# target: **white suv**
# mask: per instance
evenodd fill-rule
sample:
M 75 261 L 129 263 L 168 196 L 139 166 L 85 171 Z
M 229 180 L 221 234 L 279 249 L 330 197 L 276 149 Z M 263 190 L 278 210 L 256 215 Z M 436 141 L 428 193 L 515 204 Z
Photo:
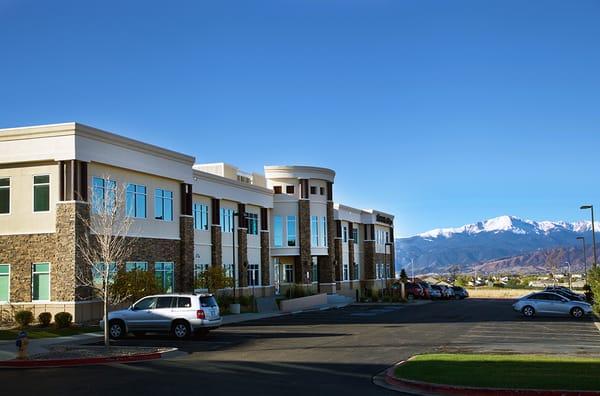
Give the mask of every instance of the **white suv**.
M 109 312 L 108 317 L 110 338 L 122 338 L 129 332 L 136 335 L 148 332 L 169 332 L 179 339 L 185 338 L 196 332 L 205 333 L 220 326 L 222 321 L 218 305 L 212 294 L 167 294 L 143 297 L 127 309 Z M 102 320 L 99 327 L 103 328 L 104 324 Z

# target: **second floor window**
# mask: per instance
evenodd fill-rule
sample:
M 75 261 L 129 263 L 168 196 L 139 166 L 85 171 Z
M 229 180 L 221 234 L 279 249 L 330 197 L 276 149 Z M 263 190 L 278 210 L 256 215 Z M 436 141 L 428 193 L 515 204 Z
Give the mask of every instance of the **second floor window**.
M 322 223 L 322 234 L 321 232 L 322 237 L 322 241 L 321 245 L 325 247 L 327 246 L 327 219 L 326 217 L 322 217 L 321 221 Z
M 33 208 L 34 212 L 46 212 L 50 210 L 50 176 L 48 175 L 33 176 Z
M 287 216 L 287 245 L 291 247 L 292 247 L 296 246 L 296 216 Z
M 116 199 L 116 181 L 108 179 L 104 179 L 99 177 L 93 177 L 92 184 L 93 182 L 92 193 L 92 211 L 97 214 L 111 211 L 115 207 Z
M 346 243 L 348 240 L 348 230 L 347 226 L 343 226 L 342 231 L 343 242 Z
M 247 233 L 251 235 L 258 235 L 258 214 L 254 213 L 246 213 L 247 229 Z
M 283 245 L 283 228 L 282 217 L 280 216 L 274 216 L 273 221 L 274 237 L 273 235 L 274 245 L 276 247 L 282 247 Z
M 315 247 L 320 245 L 319 244 L 319 226 L 318 217 L 316 216 L 311 216 L 311 246 Z
M 10 178 L 0 178 L 0 214 L 6 214 L 10 213 Z
M 173 192 L 168 190 L 160 189 L 155 189 L 155 219 L 165 221 L 173 221 Z
M 203 204 L 198 203 L 194 203 L 193 206 L 194 228 L 198 230 L 208 230 L 208 206 Z
M 146 203 L 147 199 L 146 186 L 133 184 L 128 184 L 126 190 L 126 210 L 127 216 L 131 217 L 140 218 L 146 218 Z
M 221 226 L 222 232 L 228 233 L 232 233 L 233 232 L 234 222 L 233 224 L 234 218 L 233 214 L 234 212 L 232 209 L 222 208 L 220 213 L 221 217 L 220 219 L 221 221 Z

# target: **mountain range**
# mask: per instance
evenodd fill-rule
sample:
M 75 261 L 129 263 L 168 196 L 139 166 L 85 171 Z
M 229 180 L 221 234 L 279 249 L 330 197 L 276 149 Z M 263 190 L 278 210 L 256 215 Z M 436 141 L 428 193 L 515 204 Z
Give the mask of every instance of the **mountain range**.
M 449 267 L 458 266 L 461 272 L 469 272 L 478 271 L 484 273 L 498 272 L 525 273 L 549 272 L 563 269 L 567 260 L 575 270 L 583 268 L 584 264 L 581 242 L 575 237 L 584 236 L 588 245 L 587 258 L 588 265 L 592 263 L 591 234 L 591 221 L 583 221 L 571 223 L 562 221 L 534 221 L 512 216 L 502 216 L 455 228 L 446 228 L 436 229 L 410 237 L 396 239 L 396 267 L 400 269 L 405 268 L 409 274 L 413 267 L 416 274 L 448 272 Z

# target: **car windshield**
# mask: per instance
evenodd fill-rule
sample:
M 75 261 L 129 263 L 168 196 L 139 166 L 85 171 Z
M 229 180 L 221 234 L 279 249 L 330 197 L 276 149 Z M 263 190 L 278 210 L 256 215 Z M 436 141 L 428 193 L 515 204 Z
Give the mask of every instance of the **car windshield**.
M 212 296 L 201 296 L 200 299 L 200 303 L 201 307 L 213 307 L 217 306 L 217 303 L 214 297 Z

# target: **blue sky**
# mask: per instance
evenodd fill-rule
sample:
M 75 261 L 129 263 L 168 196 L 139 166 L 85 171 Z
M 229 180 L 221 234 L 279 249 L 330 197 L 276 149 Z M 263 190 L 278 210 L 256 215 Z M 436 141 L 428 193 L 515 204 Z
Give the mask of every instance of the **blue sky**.
M 587 216 L 577 208 L 583 201 L 600 205 L 599 159 L 600 121 L 600 3 L 591 0 L 567 1 L 290 0 L 153 2 L 149 1 L 0 1 L 0 127 L 77 121 L 194 155 L 199 162 L 226 161 L 249 171 L 259 171 L 266 164 L 312 164 L 336 169 L 336 199 L 352 206 L 377 208 L 396 214 L 397 235 L 404 236 L 438 227 L 453 226 L 505 214 L 540 220 L 578 220 Z

